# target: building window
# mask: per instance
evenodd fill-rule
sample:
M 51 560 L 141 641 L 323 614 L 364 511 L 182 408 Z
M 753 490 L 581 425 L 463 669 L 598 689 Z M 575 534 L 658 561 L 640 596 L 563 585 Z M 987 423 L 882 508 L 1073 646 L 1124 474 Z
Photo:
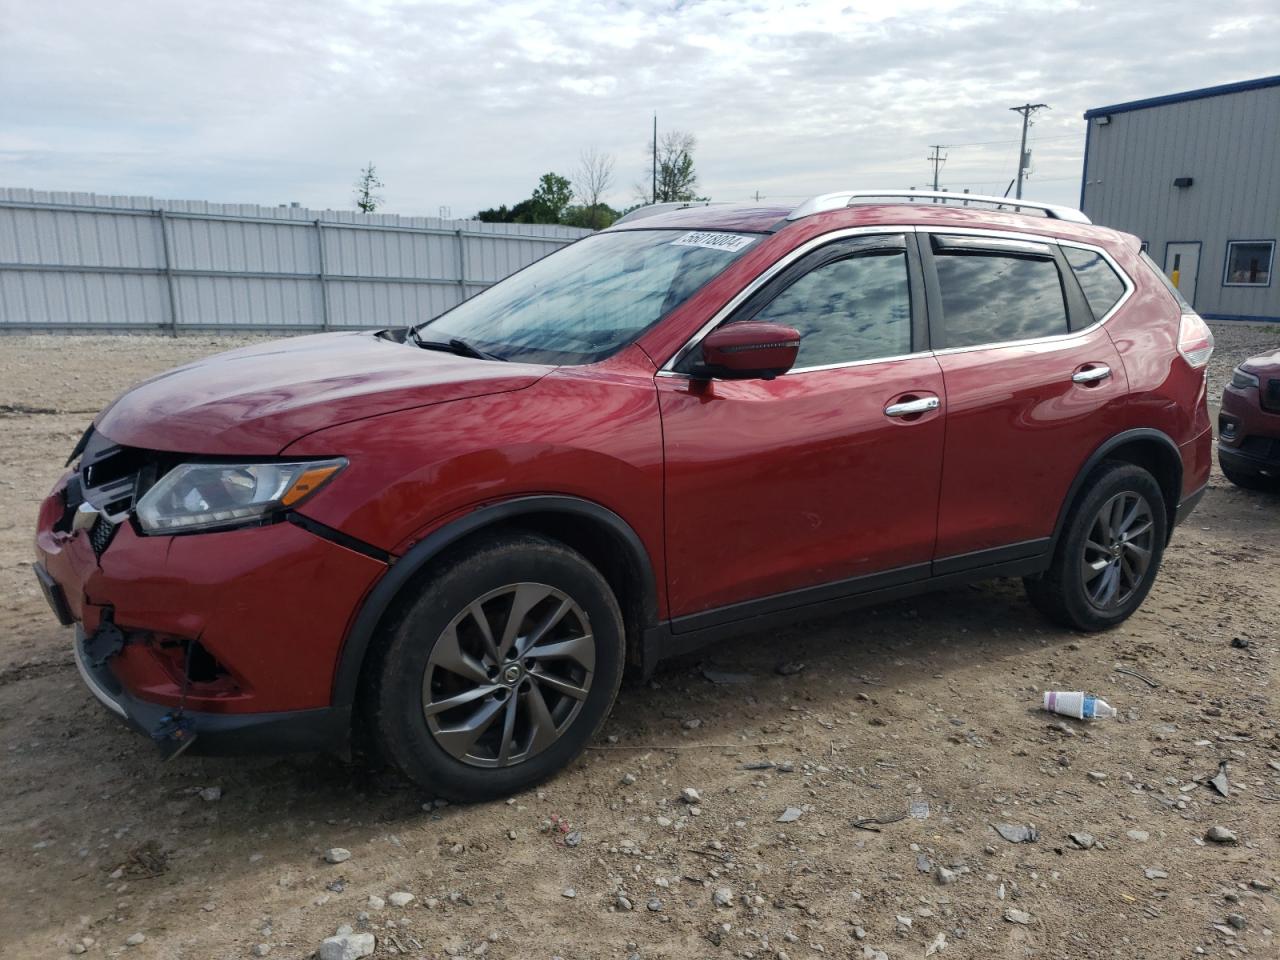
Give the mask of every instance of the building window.
M 1269 286 L 1274 254 L 1275 241 L 1230 241 L 1227 246 L 1226 265 L 1223 284 L 1227 286 Z

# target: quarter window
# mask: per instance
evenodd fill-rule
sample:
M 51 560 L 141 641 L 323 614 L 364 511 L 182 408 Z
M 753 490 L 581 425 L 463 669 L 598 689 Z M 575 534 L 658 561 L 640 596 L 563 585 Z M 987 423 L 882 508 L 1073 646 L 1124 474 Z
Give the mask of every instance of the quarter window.
M 1274 241 L 1233 241 L 1228 243 L 1224 284 L 1230 286 L 1269 286 L 1275 245 Z
M 1063 245 L 1062 249 L 1087 300 L 1095 319 L 1101 319 L 1125 293 L 1125 284 L 1103 256 L 1095 252 Z
M 934 254 L 943 307 L 943 347 L 952 348 L 1020 340 L 1068 333 L 1068 319 L 1065 299 L 1056 263 L 1051 259 L 992 253 L 965 252 Z
M 802 340 L 795 367 L 809 367 L 902 355 L 911 352 L 911 315 L 906 254 L 898 250 L 890 252 L 861 254 L 821 265 L 800 277 L 758 312 L 752 319 L 784 324 L 800 331 Z

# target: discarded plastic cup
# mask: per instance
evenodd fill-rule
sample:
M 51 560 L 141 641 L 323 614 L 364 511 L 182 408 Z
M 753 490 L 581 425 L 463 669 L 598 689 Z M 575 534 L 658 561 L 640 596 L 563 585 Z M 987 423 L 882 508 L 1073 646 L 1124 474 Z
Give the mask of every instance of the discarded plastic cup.
M 1118 711 L 1103 700 L 1092 695 L 1078 691 L 1044 691 L 1043 708 L 1048 711 L 1079 719 L 1110 718 L 1116 716 Z

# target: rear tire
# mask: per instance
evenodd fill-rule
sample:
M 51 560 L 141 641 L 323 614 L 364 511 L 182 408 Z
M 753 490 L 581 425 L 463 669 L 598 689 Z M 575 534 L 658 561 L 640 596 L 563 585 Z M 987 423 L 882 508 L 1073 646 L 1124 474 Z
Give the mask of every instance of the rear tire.
M 600 729 L 614 702 L 626 660 L 623 619 L 609 584 L 584 557 L 557 541 L 533 534 L 516 534 L 486 540 L 435 565 L 418 585 L 419 593 L 402 606 L 384 631 L 369 670 L 371 681 L 366 700 L 369 726 L 383 754 L 413 782 L 434 795 L 460 801 L 478 801 L 504 796 L 535 785 L 569 764 Z
M 1272 477 L 1253 470 L 1231 466 L 1220 457 L 1219 465 L 1225 477 L 1232 483 L 1240 488 L 1252 491 L 1271 492 L 1280 492 L 1280 478 Z
M 1068 515 L 1049 569 L 1040 577 L 1023 579 L 1031 604 L 1056 623 L 1079 631 L 1094 632 L 1114 627 L 1128 618 L 1143 602 L 1157 575 L 1167 537 L 1167 519 L 1162 492 L 1154 477 L 1145 469 L 1128 463 L 1112 461 L 1102 464 L 1088 479 L 1083 493 Z

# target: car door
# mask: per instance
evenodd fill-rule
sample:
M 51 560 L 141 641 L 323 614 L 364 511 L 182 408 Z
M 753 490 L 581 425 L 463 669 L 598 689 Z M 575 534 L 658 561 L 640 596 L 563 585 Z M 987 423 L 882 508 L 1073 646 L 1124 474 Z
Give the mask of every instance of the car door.
M 1105 329 L 1096 321 L 1060 248 L 1054 243 L 981 234 L 920 233 L 930 297 L 931 341 L 942 369 L 947 399 L 946 433 L 934 573 L 942 574 L 1043 553 L 1076 472 L 1098 446 L 1121 428 L 1127 385 L 1121 360 Z
M 665 452 L 665 513 L 669 598 L 677 632 L 925 576 L 933 550 L 943 438 L 941 368 L 926 348 L 924 293 L 913 236 L 904 234 L 845 236 L 798 255 L 721 321 L 773 321 L 797 328 L 802 335 L 797 363 L 789 373 L 771 380 L 699 380 L 686 375 L 699 349 L 695 340 L 658 379 Z

